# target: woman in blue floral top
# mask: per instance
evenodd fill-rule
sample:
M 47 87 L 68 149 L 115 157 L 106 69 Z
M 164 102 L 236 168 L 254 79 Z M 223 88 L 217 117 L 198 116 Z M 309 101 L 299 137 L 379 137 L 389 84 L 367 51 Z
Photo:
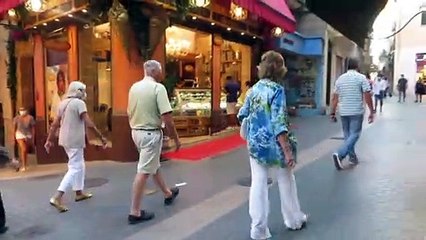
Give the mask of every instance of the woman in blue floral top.
M 289 131 L 288 117 L 286 113 L 285 92 L 284 87 L 277 83 L 279 79 L 282 79 L 287 71 L 283 57 L 279 53 L 272 51 L 268 51 L 262 56 L 260 64 L 258 68 L 259 72 L 259 81 L 253 86 L 251 91 L 248 95 L 243 106 L 239 111 L 238 118 L 240 122 L 245 121 L 244 128 L 245 135 L 247 142 L 250 159 L 252 182 L 250 191 L 249 208 L 249 212 L 252 219 L 251 230 L 251 239 L 266 239 L 271 237 L 268 225 L 269 202 L 268 197 L 268 188 L 267 181 L 269 169 L 273 169 L 276 173 L 280 193 L 281 205 L 281 209 L 286 227 L 291 230 L 300 230 L 306 225 L 307 217 L 300 209 L 295 179 L 293 171 L 296 161 L 296 139 Z

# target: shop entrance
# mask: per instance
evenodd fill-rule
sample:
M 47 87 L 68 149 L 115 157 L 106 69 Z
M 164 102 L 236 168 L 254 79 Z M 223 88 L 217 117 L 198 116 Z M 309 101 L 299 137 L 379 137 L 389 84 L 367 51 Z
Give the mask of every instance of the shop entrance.
M 212 34 L 178 26 L 172 26 L 166 29 L 166 60 L 165 69 L 166 74 L 164 83 L 168 92 L 174 112 L 174 119 L 177 130 L 180 137 L 192 137 L 207 136 L 211 134 L 212 103 L 213 89 L 212 91 L 213 72 L 219 73 L 221 88 L 220 108 L 223 114 L 226 114 L 227 102 L 226 103 L 227 96 L 224 90 L 227 78 L 231 78 L 237 82 L 241 89 L 238 94 L 238 98 L 237 108 L 242 104 L 246 87 L 245 83 L 251 80 L 251 48 L 248 46 L 224 40 L 220 43 L 221 47 L 221 52 L 218 56 L 212 54 L 213 49 L 212 42 L 213 36 Z M 213 67 L 213 58 L 220 58 L 221 62 L 220 67 Z

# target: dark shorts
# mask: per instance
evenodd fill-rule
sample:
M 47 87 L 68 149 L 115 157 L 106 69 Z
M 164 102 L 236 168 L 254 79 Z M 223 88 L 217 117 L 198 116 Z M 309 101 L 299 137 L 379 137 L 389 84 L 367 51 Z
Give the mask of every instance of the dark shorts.
M 376 94 L 374 95 L 377 100 L 383 100 L 383 92 L 379 93 L 381 94 Z

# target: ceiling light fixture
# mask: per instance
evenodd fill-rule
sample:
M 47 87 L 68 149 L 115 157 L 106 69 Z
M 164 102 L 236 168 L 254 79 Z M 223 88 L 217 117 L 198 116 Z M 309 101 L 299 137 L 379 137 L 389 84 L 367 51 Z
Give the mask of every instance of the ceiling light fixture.
M 16 11 L 14 9 L 10 9 L 9 11 L 8 9 L 8 13 L 9 17 L 16 17 Z
M 231 31 L 231 28 L 229 27 L 228 26 L 227 31 Z
M 83 13 L 87 13 L 89 11 L 87 9 L 83 9 L 82 11 Z
M 43 23 L 43 26 L 47 26 L 47 23 Z
M 283 37 L 285 33 L 285 32 L 282 28 L 278 27 L 274 27 L 272 30 L 272 34 L 273 36 L 278 38 L 279 37 Z
M 245 35 L 245 33 L 243 32 L 241 32 L 241 35 Z
M 29 11 L 38 12 L 42 12 L 44 9 L 44 5 L 45 5 L 43 0 L 29 0 L 25 2 L 25 6 Z
M 69 15 L 67 16 L 72 18 L 74 16 L 71 14 L 67 14 Z
M 231 18 L 232 18 L 239 21 L 248 19 L 247 18 L 248 14 L 247 10 L 246 10 L 238 5 L 231 2 L 230 12 Z
M 194 16 L 193 15 L 192 20 L 196 20 L 197 18 L 198 17 Z
M 54 21 L 59 22 L 60 21 L 57 17 Z
M 216 24 L 213 22 L 210 24 L 213 26 Z
M 191 6 L 196 7 L 206 7 L 210 4 L 210 0 L 190 0 L 190 2 L 189 2 Z

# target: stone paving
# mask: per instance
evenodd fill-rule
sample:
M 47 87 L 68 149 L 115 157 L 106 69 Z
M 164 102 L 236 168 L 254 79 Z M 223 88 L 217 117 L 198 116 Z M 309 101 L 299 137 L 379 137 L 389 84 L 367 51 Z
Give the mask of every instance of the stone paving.
M 270 193 L 271 207 L 270 226 L 274 239 L 346 239 L 350 240 L 377 239 L 424 239 L 426 235 L 426 176 L 424 172 L 426 164 L 423 160 L 426 135 L 423 127 L 426 123 L 426 105 L 386 103 L 383 114 L 377 116 L 378 120 L 364 131 L 358 147 L 361 164 L 354 169 L 338 172 L 334 169 L 330 155 L 340 142 L 337 138 L 341 136 L 340 125 L 331 123 L 323 116 L 295 120 L 296 131 L 300 141 L 300 162 L 296 175 L 302 208 L 311 216 L 308 228 L 299 232 L 289 232 L 284 229 L 280 214 L 277 187 L 273 185 Z M 61 176 L 56 174 L 0 182 L 0 188 L 3 193 L 8 217 L 9 233 L 0 237 L 2 239 L 64 239 L 103 239 L 108 240 L 131 239 L 182 239 L 195 240 L 224 239 L 235 240 L 249 239 L 248 188 L 239 186 L 237 181 L 249 175 L 246 150 L 242 148 L 218 158 L 195 163 L 169 162 L 164 164 L 163 171 L 169 184 L 187 182 L 174 206 L 163 207 L 161 193 L 150 194 L 143 200 L 143 206 L 155 212 L 157 216 L 154 221 L 136 226 L 128 226 L 126 220 L 129 205 L 131 184 L 135 169 L 135 163 L 113 163 L 109 162 L 92 164 L 88 167 L 87 178 L 95 197 L 87 202 L 76 203 L 68 196 L 69 213 L 59 214 L 48 205 L 48 199 L 59 183 Z

